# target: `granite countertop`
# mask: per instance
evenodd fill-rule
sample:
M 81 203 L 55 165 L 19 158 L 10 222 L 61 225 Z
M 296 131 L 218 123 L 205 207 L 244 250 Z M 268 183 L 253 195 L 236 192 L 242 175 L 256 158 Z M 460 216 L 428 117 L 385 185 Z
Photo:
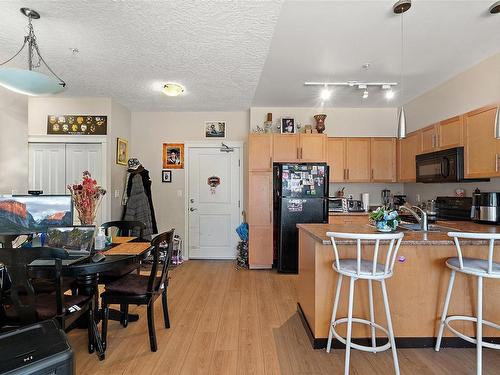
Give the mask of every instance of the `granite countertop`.
M 326 232 L 331 231 L 349 233 L 380 233 L 372 226 L 368 222 L 365 224 L 348 224 L 344 225 L 326 224 L 298 224 L 297 227 L 305 231 L 315 239 L 326 245 L 331 243 L 330 238 L 326 236 Z M 447 232 L 422 232 L 406 230 L 401 230 L 405 235 L 402 241 L 402 245 L 454 245 L 453 239 L 447 236 Z M 455 221 L 438 221 L 436 224 L 450 228 L 450 231 L 477 232 L 500 233 L 500 226 L 492 225 L 479 224 L 471 222 Z M 481 240 L 461 240 L 460 243 L 466 245 L 482 245 L 487 243 L 487 241 Z M 356 240 L 338 240 L 337 243 L 342 244 L 346 244 L 350 243 L 355 244 Z

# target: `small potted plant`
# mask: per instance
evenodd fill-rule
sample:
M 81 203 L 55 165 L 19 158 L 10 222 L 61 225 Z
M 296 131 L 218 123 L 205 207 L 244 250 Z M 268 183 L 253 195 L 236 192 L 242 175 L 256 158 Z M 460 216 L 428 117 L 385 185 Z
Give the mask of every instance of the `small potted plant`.
M 371 213 L 369 217 L 370 221 L 374 224 L 378 231 L 385 232 L 391 232 L 396 230 L 401 220 L 397 211 L 395 210 L 391 210 L 387 207 L 383 206 L 378 208 Z

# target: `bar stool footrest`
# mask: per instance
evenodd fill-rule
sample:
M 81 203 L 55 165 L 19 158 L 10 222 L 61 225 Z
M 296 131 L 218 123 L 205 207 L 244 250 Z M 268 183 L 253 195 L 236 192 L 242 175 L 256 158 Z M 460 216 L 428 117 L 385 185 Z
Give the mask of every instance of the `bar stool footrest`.
M 375 353 L 380 352 L 387 350 L 392 347 L 389 340 L 386 344 L 378 346 L 367 346 L 358 344 L 351 342 L 351 347 L 358 350 Z M 346 339 L 338 334 L 335 330 L 335 327 L 339 324 L 343 324 L 348 322 L 348 318 L 342 318 L 334 321 L 330 328 L 333 334 L 337 340 L 346 345 Z M 358 323 L 367 325 L 372 326 L 384 332 L 388 336 L 390 335 L 387 329 L 376 323 L 373 323 L 367 320 L 353 317 L 352 320 L 353 323 Z
M 469 316 L 453 315 L 454 316 L 449 316 L 445 319 L 444 323 L 447 328 L 455 335 L 463 339 L 464 340 L 473 344 L 477 344 L 477 339 L 466 335 L 460 332 L 456 329 L 451 326 L 449 322 L 456 321 L 464 321 L 477 322 L 477 318 Z M 482 342 L 481 346 L 493 349 L 500 349 L 500 344 L 496 344 L 483 341 Z M 500 329 L 500 325 L 486 320 L 482 320 L 483 324 L 495 329 Z

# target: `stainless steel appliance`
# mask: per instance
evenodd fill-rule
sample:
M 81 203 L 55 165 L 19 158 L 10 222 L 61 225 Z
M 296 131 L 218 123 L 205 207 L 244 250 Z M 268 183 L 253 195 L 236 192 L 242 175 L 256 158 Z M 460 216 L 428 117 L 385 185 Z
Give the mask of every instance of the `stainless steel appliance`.
M 394 195 L 393 196 L 393 203 L 394 209 L 398 210 L 398 209 L 406 203 L 407 196 L 404 194 L 396 194 Z
M 472 197 L 454 197 L 437 197 L 435 201 L 435 209 L 437 216 L 438 220 L 470 220 L 470 215 L 472 204 Z
M 278 272 L 298 273 L 298 230 L 296 226 L 299 223 L 328 223 L 328 217 L 328 166 L 324 163 L 302 163 L 298 164 L 274 164 L 274 197 L 273 201 L 274 211 L 274 243 Z
M 334 197 L 328 199 L 329 203 L 329 212 L 361 212 L 365 211 L 363 206 L 363 202 L 359 200 L 356 200 L 343 197 L 342 198 Z
M 472 200 L 471 217 L 473 221 L 485 223 L 490 223 L 495 224 L 500 222 L 500 192 L 484 192 L 474 194 Z
M 391 191 L 388 189 L 383 189 L 381 192 L 381 197 L 382 203 L 384 206 L 388 206 L 390 203 L 391 195 Z
M 458 147 L 445 150 L 418 155 L 416 157 L 416 182 L 431 183 L 455 182 L 474 181 L 478 181 L 478 179 L 464 179 L 464 147 Z M 487 181 L 490 179 L 483 179 Z

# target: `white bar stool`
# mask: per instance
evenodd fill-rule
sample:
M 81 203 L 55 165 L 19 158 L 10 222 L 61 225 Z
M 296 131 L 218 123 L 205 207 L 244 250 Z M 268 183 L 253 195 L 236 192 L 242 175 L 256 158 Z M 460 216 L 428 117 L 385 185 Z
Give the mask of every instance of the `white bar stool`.
M 326 234 L 331 240 L 335 259 L 332 266 L 338 274 L 338 279 L 329 332 L 327 347 L 327 352 L 330 353 L 333 336 L 346 345 L 345 362 L 345 375 L 349 375 L 350 355 L 351 348 L 374 353 L 386 350 L 391 348 L 393 357 L 395 374 L 400 374 L 394 335 L 392 325 L 385 279 L 392 277 L 395 262 L 404 233 L 383 233 L 363 234 L 328 232 Z M 370 321 L 364 319 L 353 317 L 353 309 L 355 282 L 359 279 L 368 280 Z M 372 281 L 380 281 L 387 322 L 387 329 L 375 323 L 373 299 L 373 288 Z M 352 322 L 370 325 L 371 329 L 371 346 L 360 345 L 351 342 L 352 328 Z M 342 283 L 344 276 L 350 277 L 348 308 L 348 314 L 347 318 L 336 319 L 337 312 Z M 340 258 L 337 242 L 339 240 L 356 240 L 356 258 Z M 365 245 L 374 243 L 374 256 L 370 259 L 362 259 L 362 240 Z M 376 329 L 383 331 L 389 338 L 387 344 L 376 346 Z M 335 327 L 343 323 L 347 323 L 347 337 L 343 338 L 336 332 Z M 381 241 L 385 241 L 382 245 L 386 245 L 385 258 L 382 263 L 378 263 L 379 253 L 382 252 L 381 259 L 384 258 L 383 250 L 381 250 Z
M 496 349 L 500 349 L 500 345 L 482 341 L 482 328 L 483 324 L 500 330 L 500 325 L 484 320 L 482 316 L 483 300 L 483 278 L 500 279 L 500 264 L 493 261 L 495 246 L 495 240 L 500 240 L 500 234 L 486 233 L 473 233 L 449 232 L 448 235 L 454 239 L 458 256 L 446 260 L 446 265 L 451 269 L 451 273 L 441 318 L 435 350 L 439 351 L 445 325 L 455 335 L 471 343 L 476 344 L 477 359 L 476 370 L 477 375 L 482 374 L 482 347 Z M 460 272 L 464 274 L 477 277 L 477 296 L 476 317 L 456 315 L 452 316 L 447 316 L 450 301 L 454 283 L 456 272 Z M 463 257 L 459 239 L 482 240 L 488 240 L 488 255 L 487 259 L 468 258 Z M 476 322 L 476 339 L 469 337 L 450 326 L 450 321 L 461 320 Z

